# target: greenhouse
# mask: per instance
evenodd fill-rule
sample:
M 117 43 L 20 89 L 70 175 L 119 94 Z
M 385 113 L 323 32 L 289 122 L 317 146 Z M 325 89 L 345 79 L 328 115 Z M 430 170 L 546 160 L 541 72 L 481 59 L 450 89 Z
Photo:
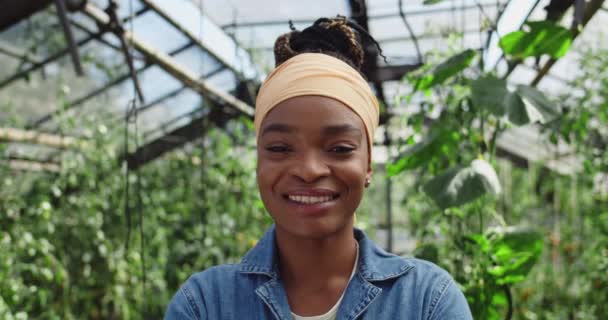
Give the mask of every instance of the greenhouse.
M 327 319 L 447 319 L 607 319 L 608 313 L 608 4 L 603 0 L 288 0 L 0 0 L 0 319 Z

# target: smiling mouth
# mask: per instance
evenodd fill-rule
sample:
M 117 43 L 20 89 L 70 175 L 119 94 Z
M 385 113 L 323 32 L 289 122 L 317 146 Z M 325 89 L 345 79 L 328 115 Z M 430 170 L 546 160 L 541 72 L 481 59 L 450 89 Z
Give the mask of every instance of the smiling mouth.
M 327 202 L 332 201 L 338 198 L 340 194 L 336 194 L 332 195 L 317 196 L 295 195 L 284 195 L 284 198 L 291 202 L 294 202 L 300 204 L 305 204 L 309 205 L 314 204 L 318 204 Z

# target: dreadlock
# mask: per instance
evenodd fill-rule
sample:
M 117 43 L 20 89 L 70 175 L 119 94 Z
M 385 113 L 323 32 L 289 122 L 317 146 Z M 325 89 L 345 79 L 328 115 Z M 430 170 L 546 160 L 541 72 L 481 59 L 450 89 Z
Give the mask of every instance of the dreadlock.
M 321 18 L 315 21 L 312 26 L 308 27 L 301 31 L 297 31 L 290 20 L 290 26 L 291 32 L 281 35 L 276 41 L 274 46 L 275 66 L 279 65 L 297 54 L 309 52 L 320 53 L 326 54 L 342 60 L 361 73 L 361 68 L 365 60 L 365 55 L 364 46 L 361 37 L 366 41 L 371 41 L 376 47 L 380 55 L 385 58 L 377 41 L 364 29 L 355 22 L 350 20 L 343 16 L 338 15 L 336 18 Z

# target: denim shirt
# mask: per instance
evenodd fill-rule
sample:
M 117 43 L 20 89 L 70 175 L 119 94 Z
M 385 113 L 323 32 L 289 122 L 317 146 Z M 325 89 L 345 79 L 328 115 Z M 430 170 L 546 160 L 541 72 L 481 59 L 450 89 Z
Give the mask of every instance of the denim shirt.
M 467 320 L 472 318 L 466 299 L 450 275 L 444 270 L 429 262 L 412 258 L 403 258 L 386 252 L 374 244 L 361 230 L 355 229 L 354 234 L 359 244 L 359 261 L 355 275 L 348 284 L 338 311 L 337 320 L 366 319 L 404 319 L 429 320 L 434 319 Z M 286 293 L 278 269 L 278 250 L 275 244 L 275 229 L 273 225 L 252 250 L 248 252 L 239 264 L 224 265 L 213 267 L 192 276 L 182 285 L 171 301 L 165 315 L 165 320 L 182 319 L 267 319 L 292 320 Z

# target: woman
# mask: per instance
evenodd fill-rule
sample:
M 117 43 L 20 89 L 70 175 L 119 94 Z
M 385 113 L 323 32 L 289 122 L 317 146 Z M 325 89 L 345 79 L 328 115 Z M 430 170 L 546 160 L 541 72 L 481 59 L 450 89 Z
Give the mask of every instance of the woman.
M 384 252 L 353 226 L 354 214 L 371 179 L 371 153 L 374 131 L 378 124 L 379 107 L 377 100 L 359 71 L 365 57 L 360 36 L 373 40 L 365 32 L 343 17 L 320 19 L 303 31 L 294 31 L 280 37 L 275 44 L 276 67 L 263 84 L 257 97 L 255 120 L 258 159 L 257 176 L 261 198 L 275 223 L 239 264 L 217 266 L 192 276 L 178 291 L 168 307 L 165 319 L 472 319 L 466 300 L 450 276 L 435 265 L 415 259 L 406 259 Z

